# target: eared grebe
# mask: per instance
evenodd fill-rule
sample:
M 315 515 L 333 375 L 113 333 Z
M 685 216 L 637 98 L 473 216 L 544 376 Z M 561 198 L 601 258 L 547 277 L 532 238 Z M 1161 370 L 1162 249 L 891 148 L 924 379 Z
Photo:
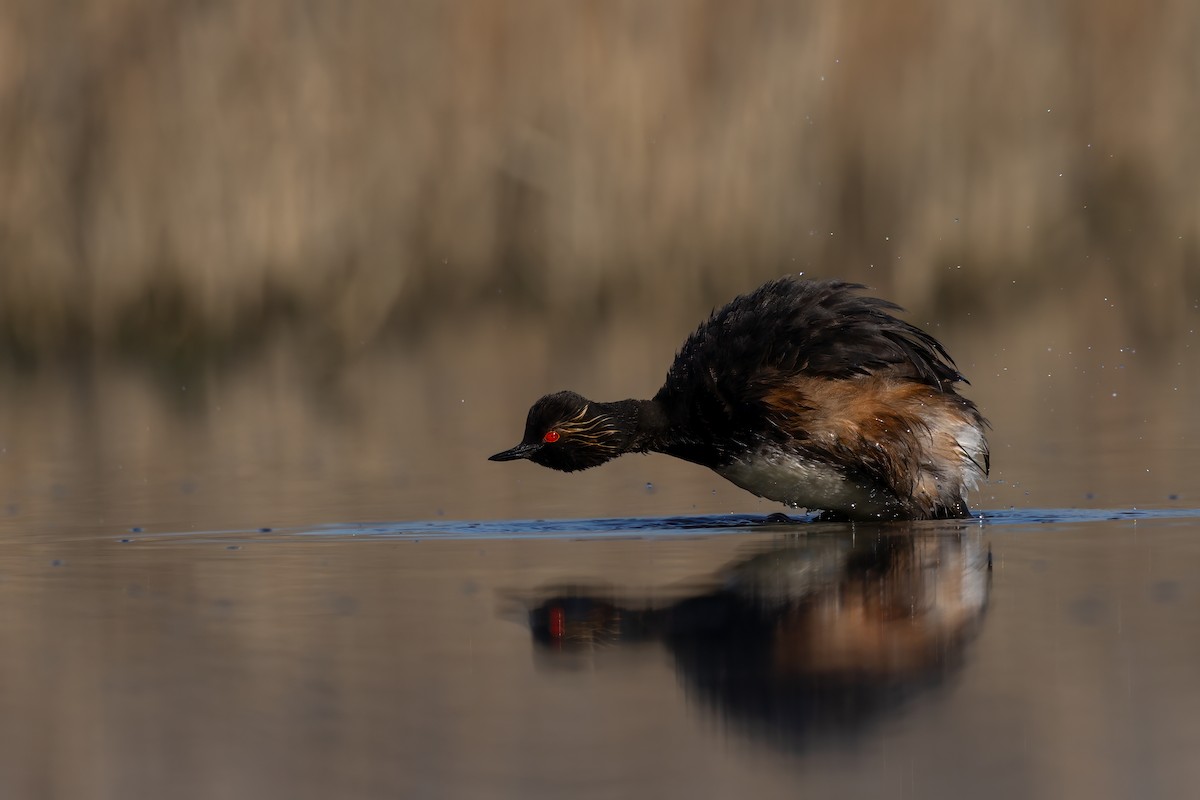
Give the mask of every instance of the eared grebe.
M 522 443 L 489 458 L 497 462 L 524 458 L 560 471 L 585 470 L 628 452 L 660 452 L 708 467 L 749 492 L 796 507 L 825 511 L 830 517 L 851 519 L 956 518 L 970 516 L 964 495 L 989 473 L 989 454 L 984 431 L 987 424 L 973 403 L 955 392 L 954 384 L 965 380 L 942 345 L 929 334 L 890 315 L 900 307 L 887 301 L 858 295 L 859 283 L 803 280 L 788 276 L 770 282 L 716 310 L 684 343 L 654 399 L 594 402 L 568 390 L 544 396 L 530 407 Z

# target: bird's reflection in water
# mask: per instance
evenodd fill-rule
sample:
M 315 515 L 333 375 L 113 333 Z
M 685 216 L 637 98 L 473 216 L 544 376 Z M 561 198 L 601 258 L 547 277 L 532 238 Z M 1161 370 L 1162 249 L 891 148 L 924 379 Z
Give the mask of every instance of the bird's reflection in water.
M 919 532 L 900 526 L 881 526 L 866 533 L 789 536 L 774 547 L 732 565 L 717 576 L 717 587 L 663 607 L 607 593 L 559 590 L 530 605 L 529 619 L 535 641 L 547 657 L 567 659 L 595 648 L 658 640 L 670 650 L 689 698 L 714 711 L 735 728 L 789 747 L 857 735 L 885 714 L 943 683 L 961 667 L 965 649 L 983 618 L 990 586 L 989 555 L 979 533 L 958 529 Z

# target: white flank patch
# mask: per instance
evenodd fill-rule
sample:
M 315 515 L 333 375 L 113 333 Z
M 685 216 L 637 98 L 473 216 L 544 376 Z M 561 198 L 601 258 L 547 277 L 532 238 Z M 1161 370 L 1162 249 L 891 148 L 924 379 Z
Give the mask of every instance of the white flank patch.
M 823 463 L 806 459 L 769 447 L 763 447 L 745 460 L 738 461 L 715 471 L 736 485 L 759 496 L 799 508 L 838 511 L 854 517 L 890 516 L 895 510 L 895 502 L 885 493 L 872 491 L 848 480 L 835 469 Z

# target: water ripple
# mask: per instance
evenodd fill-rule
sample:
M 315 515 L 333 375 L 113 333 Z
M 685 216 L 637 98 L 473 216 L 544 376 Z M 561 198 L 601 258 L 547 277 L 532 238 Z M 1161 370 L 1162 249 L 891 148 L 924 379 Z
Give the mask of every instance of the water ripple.
M 307 527 L 256 528 L 240 530 L 186 531 L 155 531 L 138 529 L 121 535 L 120 543 L 169 539 L 235 539 L 274 540 L 296 536 L 331 538 L 355 537 L 408 540 L 505 539 L 642 538 L 713 536 L 752 532 L 834 532 L 867 528 L 884 530 L 904 525 L 905 530 L 934 533 L 947 530 L 961 531 L 964 525 L 987 528 L 1056 524 L 1082 524 L 1108 521 L 1173 520 L 1200 521 L 1200 509 L 1016 509 L 983 511 L 970 520 L 906 521 L 871 523 L 826 522 L 811 514 L 794 516 L 741 514 L 558 519 L 490 520 L 435 520 L 361 523 L 336 523 Z
M 779 515 L 728 514 L 696 516 L 464 521 L 420 521 L 414 522 L 323 526 L 303 531 L 308 535 L 335 536 L 382 536 L 407 539 L 434 538 L 568 538 L 583 535 L 587 538 L 725 534 L 756 530 L 835 529 L 844 530 L 853 524 L 820 521 L 813 515 L 797 515 L 785 520 Z M 949 526 L 959 530 L 966 523 L 985 527 L 1045 524 L 1080 523 L 1121 520 L 1200 519 L 1200 509 L 1132 509 L 1020 509 L 984 511 L 970 521 L 958 520 L 918 522 L 858 523 L 858 527 L 902 525 L 935 531 Z

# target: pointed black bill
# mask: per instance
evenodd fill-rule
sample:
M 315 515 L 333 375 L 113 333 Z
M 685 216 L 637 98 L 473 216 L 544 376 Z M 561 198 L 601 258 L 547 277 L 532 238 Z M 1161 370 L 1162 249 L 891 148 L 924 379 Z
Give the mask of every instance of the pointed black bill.
M 490 456 L 488 460 L 493 461 L 509 461 L 529 458 L 538 446 L 534 444 L 522 443 L 508 450 Z

